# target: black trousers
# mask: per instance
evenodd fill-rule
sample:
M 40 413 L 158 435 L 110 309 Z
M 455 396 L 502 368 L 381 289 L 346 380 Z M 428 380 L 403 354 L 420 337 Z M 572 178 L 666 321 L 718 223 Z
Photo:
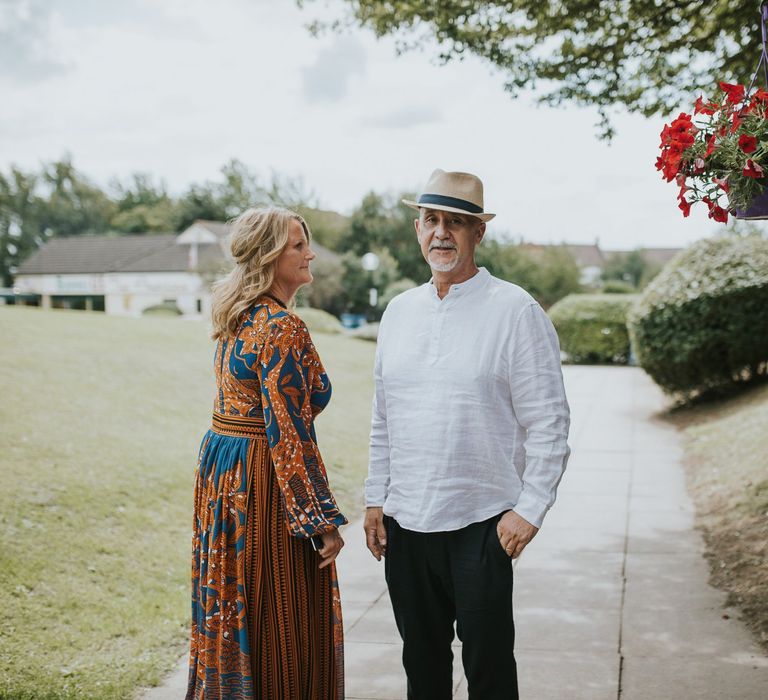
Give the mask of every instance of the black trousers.
M 513 575 L 511 560 L 501 547 L 496 532 L 500 514 L 485 521 L 472 524 L 457 531 L 421 533 L 403 529 L 392 517 L 384 516 L 387 533 L 386 579 L 398 629 L 403 641 L 403 662 L 408 682 L 408 700 L 449 700 L 452 696 L 452 674 L 454 626 L 463 645 L 462 656 L 470 700 L 518 700 L 516 661 L 514 657 L 514 627 L 512 605 Z

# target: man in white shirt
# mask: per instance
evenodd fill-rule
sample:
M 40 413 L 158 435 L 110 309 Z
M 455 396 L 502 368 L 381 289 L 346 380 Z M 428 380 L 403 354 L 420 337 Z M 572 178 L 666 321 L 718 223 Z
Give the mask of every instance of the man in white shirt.
M 529 294 L 516 285 L 495 278 L 475 264 L 474 253 L 493 214 L 484 212 L 482 182 L 472 174 L 435 170 L 417 201 L 402 200 L 420 212 L 414 224 L 420 249 L 433 274 L 430 282 L 399 295 L 388 304 L 380 325 L 374 373 L 375 383 L 364 529 L 368 547 L 378 561 L 385 554 L 385 573 L 398 629 L 401 634 L 409 700 L 446 700 L 452 697 L 452 643 L 456 623 L 470 698 L 474 700 L 508 700 L 518 698 L 512 607 L 512 562 L 534 537 L 553 502 L 568 456 L 569 411 L 563 385 L 557 336 L 546 314 Z

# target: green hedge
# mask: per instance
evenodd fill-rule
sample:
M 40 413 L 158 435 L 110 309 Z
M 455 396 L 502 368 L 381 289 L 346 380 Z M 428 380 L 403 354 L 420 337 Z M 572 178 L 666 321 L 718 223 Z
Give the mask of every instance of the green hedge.
M 768 354 L 768 240 L 753 236 L 744 238 L 719 238 L 700 241 L 679 255 L 651 282 L 630 314 L 629 325 L 639 363 L 664 390 L 688 398 L 712 389 L 720 389 L 751 378 L 764 369 Z
M 549 315 L 558 333 L 561 348 L 572 362 L 589 364 L 610 363 L 627 363 L 630 352 L 630 343 L 626 325 L 627 312 L 636 299 L 637 295 L 623 294 L 574 294 L 566 297 L 552 306 L 549 311 Z
M 636 294 L 638 290 L 631 284 L 621 280 L 610 279 L 605 281 L 600 291 L 606 294 Z
M 319 332 L 333 334 L 341 332 L 342 328 L 341 322 L 333 315 L 323 310 L 309 307 L 296 307 L 295 312 L 305 323 L 311 333 Z
M 161 303 L 147 307 L 142 310 L 142 315 L 159 315 L 178 316 L 182 315 L 182 311 L 178 307 L 175 302 L 161 302 Z

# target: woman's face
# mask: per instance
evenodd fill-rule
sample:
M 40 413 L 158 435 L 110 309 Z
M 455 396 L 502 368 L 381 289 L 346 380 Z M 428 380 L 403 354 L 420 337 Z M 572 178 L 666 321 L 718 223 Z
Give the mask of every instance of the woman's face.
M 316 257 L 315 253 L 311 250 L 308 239 L 300 222 L 294 218 L 289 221 L 288 239 L 287 244 L 277 259 L 275 273 L 275 283 L 284 290 L 292 294 L 302 286 L 311 283 L 313 279 L 310 269 L 310 261 Z

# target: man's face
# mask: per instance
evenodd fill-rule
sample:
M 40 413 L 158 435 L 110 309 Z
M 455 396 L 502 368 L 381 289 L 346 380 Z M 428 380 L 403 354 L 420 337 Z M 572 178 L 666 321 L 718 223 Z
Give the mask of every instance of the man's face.
M 474 267 L 474 251 L 485 233 L 485 223 L 470 215 L 425 208 L 421 208 L 419 218 L 415 220 L 416 233 L 424 257 L 434 272 L 444 272 L 461 271 Z

